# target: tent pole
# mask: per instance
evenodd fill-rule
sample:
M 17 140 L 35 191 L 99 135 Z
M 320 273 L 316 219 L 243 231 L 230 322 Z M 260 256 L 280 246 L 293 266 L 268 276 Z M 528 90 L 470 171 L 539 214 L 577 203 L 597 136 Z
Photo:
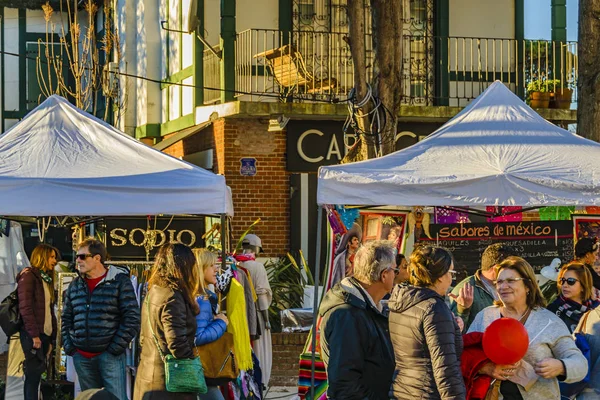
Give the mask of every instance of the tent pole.
M 319 300 L 318 292 L 319 288 L 320 268 L 321 239 L 322 223 L 322 216 L 323 210 L 321 205 L 318 205 L 317 216 L 317 230 L 315 262 L 314 290 L 313 299 L 313 315 L 311 353 L 311 399 L 314 399 L 315 389 L 315 377 L 316 341 L 317 331 L 316 329 L 318 312 Z
M 222 263 L 221 267 L 222 271 L 226 271 L 226 262 L 227 254 L 226 243 L 226 239 L 228 234 L 227 223 L 227 218 L 226 214 L 222 214 L 220 215 L 221 219 L 221 233 L 222 259 Z

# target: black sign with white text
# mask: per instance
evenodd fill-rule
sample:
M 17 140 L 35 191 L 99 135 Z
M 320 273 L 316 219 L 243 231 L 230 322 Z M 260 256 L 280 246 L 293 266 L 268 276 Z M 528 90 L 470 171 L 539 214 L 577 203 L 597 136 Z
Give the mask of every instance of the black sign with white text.
M 151 260 L 159 247 L 166 243 L 181 243 L 193 247 L 204 247 L 202 236 L 204 232 L 204 217 L 197 217 L 153 217 L 149 219 L 145 217 L 126 217 L 104 218 L 106 233 L 106 244 L 107 250 L 112 260 L 145 260 L 148 253 Z
M 306 172 L 317 171 L 320 166 L 338 164 L 346 154 L 348 149 L 356 143 L 351 131 L 344 139 L 343 127 L 344 121 L 321 121 L 291 120 L 287 126 L 287 169 L 291 172 Z M 440 127 L 442 123 L 399 122 L 396 137 L 396 150 L 404 149 L 416 143 Z

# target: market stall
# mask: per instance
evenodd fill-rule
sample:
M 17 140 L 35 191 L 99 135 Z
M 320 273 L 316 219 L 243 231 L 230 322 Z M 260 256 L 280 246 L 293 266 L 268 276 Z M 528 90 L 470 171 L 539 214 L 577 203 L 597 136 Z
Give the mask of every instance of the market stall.
M 0 137 L 0 188 L 2 195 L 0 218 L 13 224 L 21 217 L 36 217 L 41 236 L 51 224 L 85 226 L 86 222 L 95 221 L 104 216 L 209 215 L 220 217 L 223 230 L 227 226 L 226 217 L 234 215 L 231 193 L 225 182 L 225 178 L 151 148 L 87 113 L 78 109 L 61 97 L 54 95 L 49 98 L 8 131 Z M 2 299 L 14 289 L 16 271 L 8 263 L 5 271 L 0 271 L 0 275 L 7 276 L 0 290 Z M 148 244 L 148 237 L 156 237 L 155 229 L 148 228 L 148 234 L 136 240 Z M 19 234 L 15 224 L 12 233 Z M 22 246 L 14 251 L 22 252 Z M 21 268 L 29 263 L 22 262 Z M 227 236 L 221 234 L 221 241 Z
M 321 167 L 319 171 L 317 201 L 319 205 L 384 206 L 428 206 L 449 207 L 460 211 L 467 207 L 506 206 L 521 206 L 523 211 L 546 206 L 596 206 L 600 204 L 600 168 L 597 161 L 600 156 L 600 144 L 583 138 L 548 122 L 507 89 L 501 82 L 497 81 L 456 116 L 427 138 L 408 148 L 377 159 L 348 164 Z M 316 335 L 312 335 L 312 352 L 311 390 L 315 390 L 315 359 Z M 319 278 L 320 229 L 318 230 L 317 269 L 315 277 Z M 315 312 L 312 326 L 316 326 L 317 316 Z M 315 289 L 315 310 L 318 305 Z

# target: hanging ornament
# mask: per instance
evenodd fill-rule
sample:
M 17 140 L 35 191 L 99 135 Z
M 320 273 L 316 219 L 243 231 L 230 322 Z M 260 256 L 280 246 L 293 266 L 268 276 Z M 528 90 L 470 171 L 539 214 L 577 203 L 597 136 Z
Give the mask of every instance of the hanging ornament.
M 544 207 L 539 209 L 540 220 L 544 221 L 559 220 L 571 220 L 571 215 L 575 210 L 575 206 L 564 207 L 566 206 L 551 206 L 549 207 Z
M 434 218 L 435 223 L 440 224 L 466 223 L 469 223 L 470 221 L 467 213 L 448 209 L 443 207 L 435 207 L 434 212 Z
M 522 212 L 515 212 L 522 210 L 522 206 L 486 206 L 486 211 L 495 215 L 495 216 L 486 218 L 488 222 L 518 222 L 522 221 Z
M 432 238 L 429 232 L 429 228 L 430 218 L 429 214 L 425 212 L 423 206 L 412 207 L 414 208 L 408 215 L 408 237 L 414 234 L 415 242 L 419 240 L 423 233 L 429 238 L 432 239 Z
M 358 208 L 352 208 L 348 209 L 341 205 L 336 205 L 335 208 L 339 215 L 341 220 L 346 228 L 347 229 L 351 229 L 354 223 L 358 218 L 360 214 Z
M 343 235 L 347 230 L 344 224 L 341 220 L 339 213 L 336 211 L 334 206 L 326 205 L 324 207 L 327 213 L 327 217 L 331 227 L 334 233 L 337 234 Z

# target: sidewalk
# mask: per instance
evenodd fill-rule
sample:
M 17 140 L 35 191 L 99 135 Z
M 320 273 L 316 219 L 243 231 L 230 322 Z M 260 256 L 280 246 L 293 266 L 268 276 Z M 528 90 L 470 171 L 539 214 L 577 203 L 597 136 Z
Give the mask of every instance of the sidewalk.
M 297 393 L 297 387 L 270 387 L 267 391 L 265 396 L 265 400 L 298 400 Z

